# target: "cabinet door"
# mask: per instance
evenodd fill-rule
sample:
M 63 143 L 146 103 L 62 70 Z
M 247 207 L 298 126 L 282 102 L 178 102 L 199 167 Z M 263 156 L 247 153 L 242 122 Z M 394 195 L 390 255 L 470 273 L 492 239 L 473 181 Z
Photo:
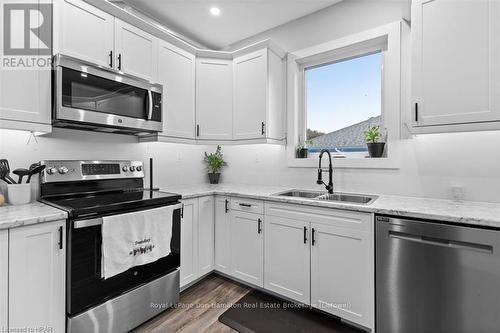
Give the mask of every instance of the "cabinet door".
M 56 15 L 54 22 L 54 39 L 56 48 L 55 53 L 60 53 L 97 64 L 106 67 L 113 67 L 112 61 L 113 57 L 112 51 L 114 47 L 113 42 L 114 20 L 113 16 L 104 12 L 81 0 L 63 0 L 54 3 Z
M 214 266 L 214 200 L 213 196 L 208 196 L 199 198 L 199 239 L 198 243 L 199 271 L 199 277 L 212 271 Z
M 199 277 L 198 272 L 198 199 L 191 199 L 187 200 L 183 200 L 183 213 L 181 221 L 181 256 L 180 279 L 180 286 L 182 287 L 197 279 Z
M 265 238 L 264 259 L 265 266 L 264 273 L 264 287 L 270 290 L 305 304 L 310 304 L 310 249 L 309 222 L 292 220 L 273 216 L 266 216 L 265 227 L 266 232 L 264 238 Z
M 228 197 L 216 196 L 215 199 L 215 269 L 226 274 L 231 274 L 231 254 L 230 217 L 230 203 Z
M 7 331 L 8 315 L 8 303 L 8 230 L 0 230 L 0 331 Z
M 500 97 L 498 93 L 500 85 L 500 4 L 493 0 L 462 1 L 442 0 L 413 0 L 412 19 L 413 97 L 415 110 L 412 118 L 415 126 L 459 124 L 500 120 Z
M 231 237 L 231 253 L 232 275 L 237 278 L 261 287 L 263 287 L 263 216 L 258 214 L 249 213 L 237 211 L 231 211 L 231 225 L 230 229 Z
M 195 139 L 195 56 L 172 45 L 160 40 L 158 62 L 158 82 L 163 85 L 163 131 L 162 135 L 173 137 Z
M 51 128 L 51 68 L 25 68 L 17 67 L 11 70 L 6 66 L 0 66 L 0 128 L 4 128 L 24 130 L 49 132 Z M 0 26 L 0 36 L 5 36 L 4 25 L 3 22 Z M 0 43 L 0 54 L 4 55 L 4 43 Z M 37 38 L 37 46 L 40 50 L 43 42 Z M 45 55 L 40 57 L 44 59 L 50 57 Z M 38 20 L 43 19 L 43 16 L 37 16 Z M 41 22 L 36 22 L 36 24 L 41 24 Z M 30 40 L 30 44 L 34 42 Z
M 268 87 L 268 64 L 267 49 L 263 49 L 234 59 L 233 63 L 234 69 L 234 101 L 233 124 L 233 135 L 234 139 L 252 139 L 265 137 L 268 94 L 267 95 Z
M 209 140 L 232 140 L 232 114 L 233 110 L 232 99 L 232 61 L 207 58 L 198 58 L 196 65 L 196 111 L 197 127 L 197 138 Z
M 15 228 L 9 230 L 9 326 L 11 330 L 24 327 L 50 327 L 53 332 L 65 333 L 65 246 L 64 242 L 65 234 L 65 221 L 56 222 Z
M 115 68 L 125 73 L 139 77 L 148 80 L 153 81 L 157 76 L 158 39 L 144 31 L 118 19 L 115 19 L 115 43 L 116 61 Z
M 311 305 L 322 310 L 372 329 L 373 325 L 374 291 L 373 284 L 374 275 L 373 266 L 373 235 L 367 232 L 362 232 L 358 230 L 327 225 L 311 223 Z M 337 221 L 332 220 L 332 225 Z

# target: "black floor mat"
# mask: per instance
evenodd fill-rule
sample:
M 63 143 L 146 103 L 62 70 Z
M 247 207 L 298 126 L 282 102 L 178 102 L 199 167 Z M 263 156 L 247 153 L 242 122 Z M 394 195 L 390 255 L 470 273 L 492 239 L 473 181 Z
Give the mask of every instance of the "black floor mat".
M 269 333 L 273 332 L 284 333 L 359 333 L 363 331 L 353 328 L 344 324 L 338 319 L 305 307 L 301 307 L 256 290 L 252 290 L 218 318 L 220 322 L 242 333 Z

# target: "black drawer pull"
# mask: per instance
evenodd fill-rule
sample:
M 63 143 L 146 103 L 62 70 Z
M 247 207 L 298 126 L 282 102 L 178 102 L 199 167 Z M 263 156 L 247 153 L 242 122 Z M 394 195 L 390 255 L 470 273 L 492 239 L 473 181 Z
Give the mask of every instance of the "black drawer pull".
M 243 203 L 239 203 L 239 206 L 247 207 L 251 207 L 252 205 L 251 204 Z
M 261 223 L 262 225 L 262 221 L 259 217 L 258 222 L 258 233 L 259 235 L 262 231 L 262 227 Z
M 225 213 L 228 213 L 228 206 L 229 202 L 226 198 L 225 200 Z
M 303 239 L 305 245 L 307 242 L 307 227 L 304 226 L 303 229 L 304 234 L 303 235 Z

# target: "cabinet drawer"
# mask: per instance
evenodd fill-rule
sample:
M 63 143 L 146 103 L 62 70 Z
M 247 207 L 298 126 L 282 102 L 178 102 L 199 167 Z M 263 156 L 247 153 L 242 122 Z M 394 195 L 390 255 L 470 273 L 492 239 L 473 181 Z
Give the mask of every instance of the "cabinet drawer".
M 259 214 L 263 214 L 264 212 L 264 202 L 260 200 L 247 199 L 243 198 L 232 198 L 231 201 L 231 208 L 232 210 L 249 212 Z
M 314 223 L 318 223 L 364 231 L 372 231 L 372 213 L 367 213 L 320 207 L 314 207 L 297 204 L 283 204 L 266 201 L 265 206 L 265 215 L 292 219 Z

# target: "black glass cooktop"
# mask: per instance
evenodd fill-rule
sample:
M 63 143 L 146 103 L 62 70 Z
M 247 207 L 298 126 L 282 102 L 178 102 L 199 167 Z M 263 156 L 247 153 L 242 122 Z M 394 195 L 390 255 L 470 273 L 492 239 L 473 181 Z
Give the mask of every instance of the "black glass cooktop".
M 45 198 L 41 201 L 48 204 L 67 211 L 70 218 L 74 218 L 84 216 L 88 216 L 97 214 L 101 215 L 135 210 L 153 206 L 166 205 L 176 203 L 182 197 L 178 194 L 163 192 L 146 189 L 133 189 L 131 190 L 123 190 L 86 194 L 77 194 L 69 196 L 68 195 Z

